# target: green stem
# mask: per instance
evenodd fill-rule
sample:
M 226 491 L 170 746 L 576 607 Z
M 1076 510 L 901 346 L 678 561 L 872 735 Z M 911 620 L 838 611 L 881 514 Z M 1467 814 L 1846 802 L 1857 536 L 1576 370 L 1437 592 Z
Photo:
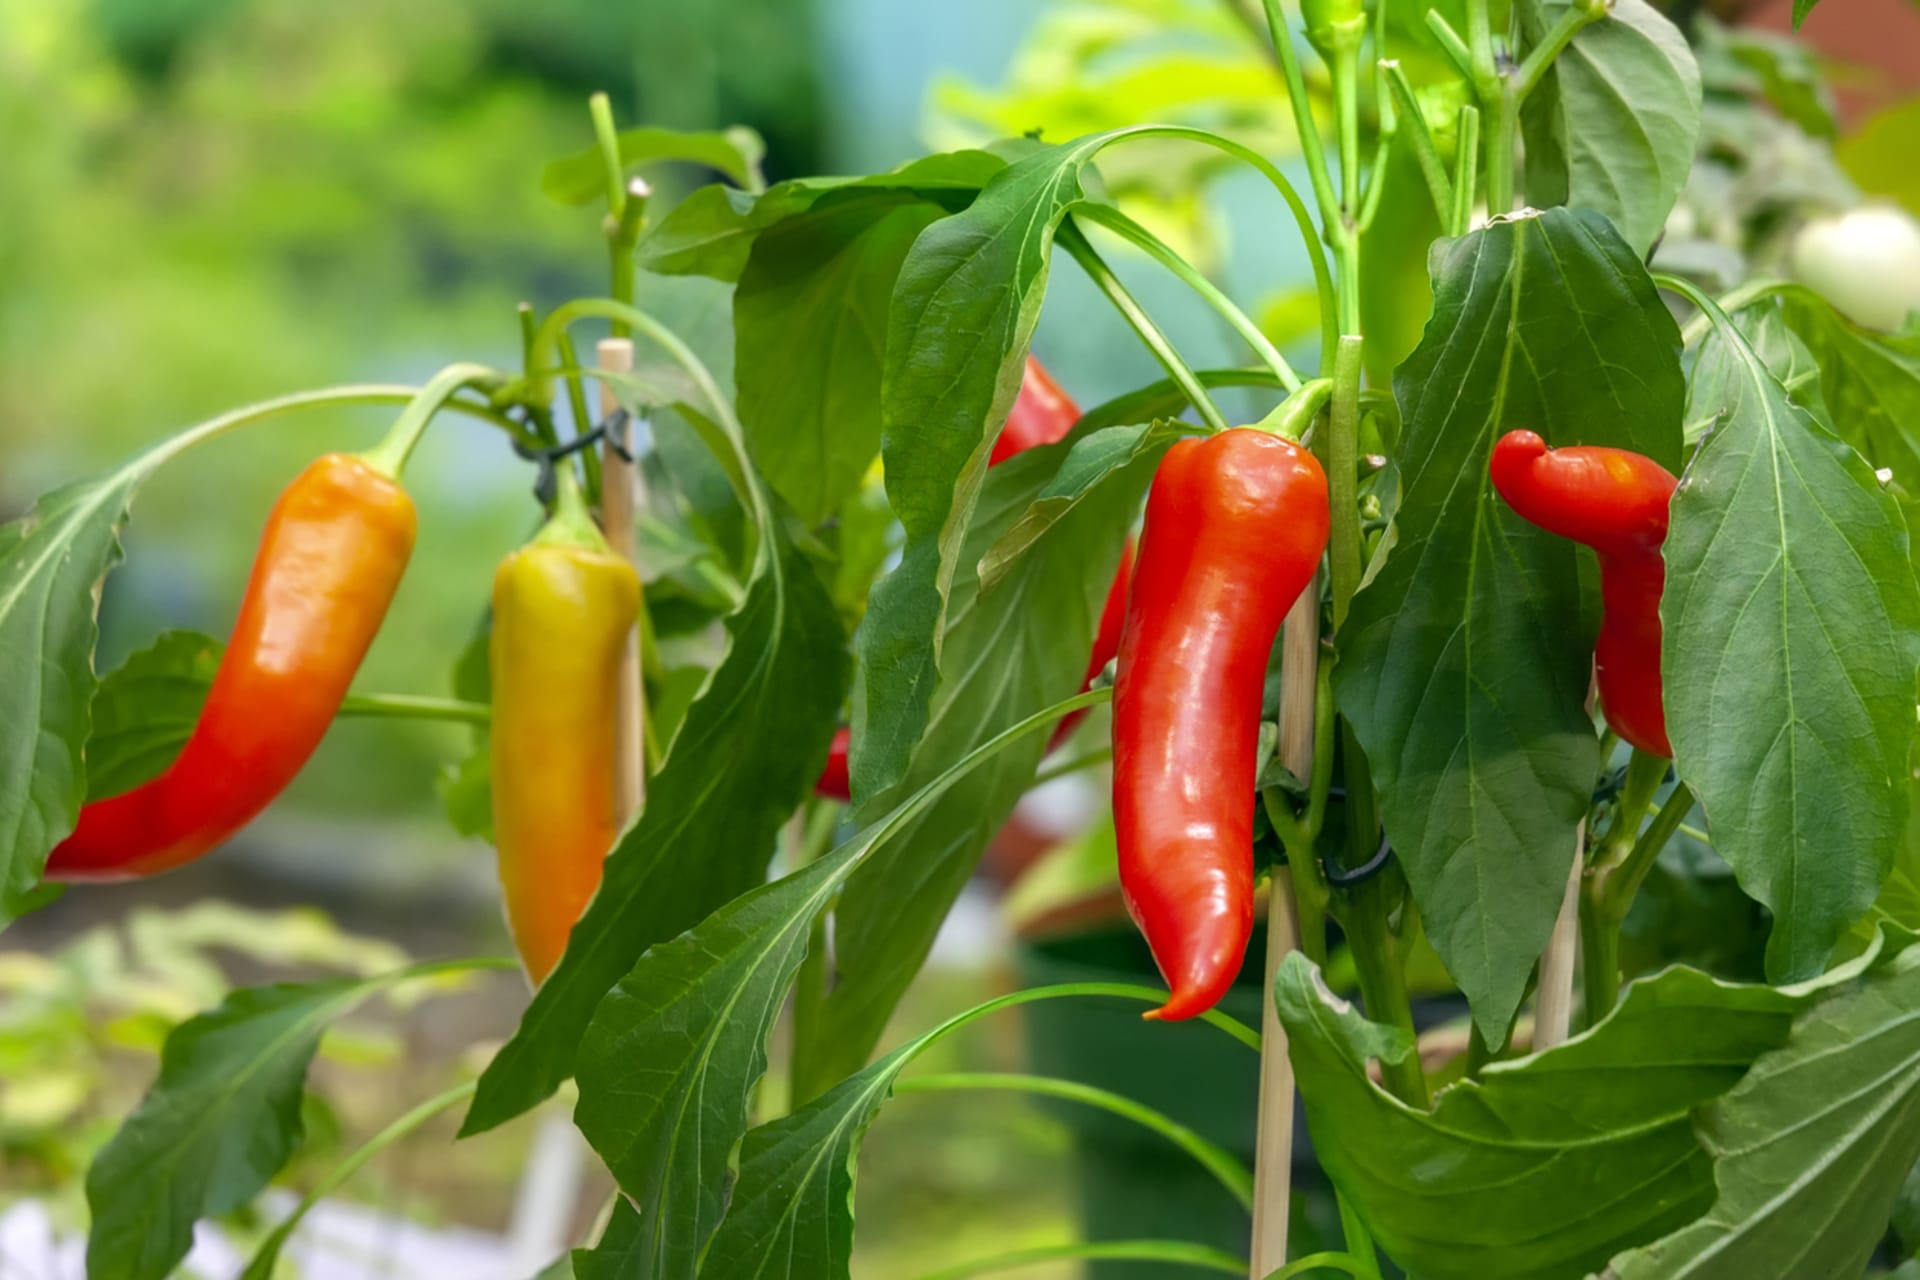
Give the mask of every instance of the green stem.
M 585 433 L 591 428 L 592 418 L 586 396 L 584 374 L 580 367 L 576 350 L 569 333 L 562 331 L 557 340 L 558 355 L 564 367 L 562 375 L 566 382 L 575 438 Z M 600 456 L 596 450 L 588 448 L 580 451 L 589 503 L 598 505 L 601 486 Z
M 1472 83 L 1475 78 L 1474 61 L 1471 53 L 1464 40 L 1437 9 L 1429 9 L 1425 16 L 1425 22 L 1444 54 L 1463 78 Z
M 1153 257 L 1195 291 L 1242 338 L 1289 392 L 1298 390 L 1302 384 L 1298 375 L 1257 325 L 1212 281 L 1146 228 L 1117 208 L 1105 205 L 1087 204 L 1075 209 L 1075 218 L 1092 222 L 1112 231 Z
M 1216 431 L 1225 431 L 1229 425 L 1189 366 L 1173 347 L 1164 334 L 1069 218 L 1060 225 L 1056 238 L 1108 298 L 1189 398 L 1209 427 Z
M 1037 772 L 1029 786 L 1036 787 L 1063 777 L 1095 767 L 1111 760 L 1113 754 L 1111 748 L 1101 748 Z
M 423 393 L 421 388 L 391 384 L 351 384 L 317 390 L 292 393 L 247 405 L 203 421 L 153 445 L 124 464 L 124 468 L 150 470 L 193 447 L 240 428 L 284 414 L 311 408 L 411 404 Z M 490 407 L 453 398 L 443 407 L 496 425 L 518 439 L 524 438 L 517 425 Z
M 1337 109 L 1337 132 L 1341 171 L 1341 208 L 1343 219 L 1350 226 L 1354 224 L 1360 210 L 1361 174 L 1359 162 L 1358 66 L 1359 41 L 1344 41 L 1338 46 L 1330 68 Z
M 378 693 L 372 694 L 349 694 L 343 699 L 337 714 L 342 717 L 377 718 L 403 718 L 485 725 L 490 721 L 490 709 L 486 704 L 429 696 Z
M 1610 915 L 1618 921 L 1623 921 L 1662 850 L 1683 825 L 1683 821 L 1693 807 L 1695 798 L 1689 787 L 1684 782 L 1676 787 L 1635 842 L 1630 853 L 1614 868 L 1610 868 L 1596 886 L 1596 893 Z
M 1346 1247 L 1345 1256 L 1362 1265 L 1350 1268 L 1352 1274 L 1364 1280 L 1382 1280 L 1370 1231 L 1349 1200 L 1336 1189 L 1335 1196 Z
M 1407 1104 L 1424 1110 L 1429 1104 L 1428 1086 L 1417 1049 L 1417 1037 L 1398 942 L 1388 927 L 1383 878 L 1376 877 L 1354 887 L 1350 895 L 1351 908 L 1343 916 L 1367 1017 L 1372 1021 L 1399 1028 L 1413 1047 L 1398 1062 L 1380 1061 L 1383 1080 L 1390 1092 Z
M 1304 440 L 1332 395 L 1333 381 L 1329 378 L 1316 378 L 1293 391 L 1268 415 L 1253 425 L 1253 429 L 1269 432 L 1296 442 Z
M 1332 517 L 1330 556 L 1333 623 L 1336 631 L 1343 625 L 1363 572 L 1358 491 L 1359 441 L 1359 398 L 1361 374 L 1362 339 L 1349 333 L 1340 337 L 1335 353 L 1328 453 L 1329 504 Z
M 1554 25 L 1544 35 L 1540 43 L 1531 49 L 1512 77 L 1512 93 L 1517 106 L 1535 89 L 1553 62 L 1583 28 L 1606 16 L 1607 4 L 1601 0 L 1599 3 L 1575 3 L 1562 10 Z
M 1452 185 L 1453 202 L 1450 208 L 1442 211 L 1447 220 L 1448 234 L 1454 237 L 1464 236 L 1470 228 L 1475 195 L 1478 184 L 1478 150 L 1480 142 L 1480 110 L 1471 104 L 1462 104 L 1457 117 L 1456 171 Z
M 1347 1253 L 1324 1251 L 1298 1258 L 1266 1276 L 1263 1280 L 1294 1280 L 1324 1269 L 1342 1270 L 1362 1280 L 1379 1280 L 1380 1274 L 1377 1263 L 1368 1258 L 1363 1260 Z
M 925 1273 L 919 1280 L 968 1280 L 972 1277 L 1048 1262 L 1079 1260 L 1139 1261 L 1197 1268 L 1235 1276 L 1245 1276 L 1248 1263 L 1211 1247 L 1179 1241 L 1134 1240 L 1093 1243 L 1078 1243 L 1027 1248 L 962 1263 Z
M 531 304 L 523 301 L 516 308 L 520 331 L 522 351 L 522 376 L 529 376 L 533 369 L 534 342 L 537 329 L 536 312 Z M 558 434 L 550 414 L 545 412 L 532 412 L 529 417 L 539 442 L 542 446 L 550 448 L 559 445 Z
M 1339 223 L 1339 204 L 1326 158 L 1324 142 L 1312 112 L 1312 102 L 1287 20 L 1280 0 L 1263 0 L 1273 46 L 1280 59 L 1291 108 L 1311 183 L 1319 204 L 1323 225 L 1329 231 Z
M 897 1096 L 927 1092 L 967 1090 L 1011 1090 L 1080 1103 L 1132 1121 L 1168 1140 L 1199 1163 L 1246 1209 L 1251 1210 L 1253 1202 L 1253 1175 L 1244 1164 L 1225 1150 L 1172 1118 L 1123 1095 L 1070 1080 L 1025 1074 L 951 1073 L 911 1077 L 897 1082 L 894 1091 Z
M 419 1104 L 392 1122 L 328 1172 L 301 1200 L 295 1208 L 257 1248 L 244 1274 L 249 1279 L 271 1276 L 281 1250 L 305 1217 L 324 1198 L 346 1182 L 379 1153 L 442 1113 L 468 1098 L 476 1091 L 478 1080 L 463 1083 Z
M 1383 82 L 1388 85 L 1398 105 L 1398 118 L 1406 122 L 1405 135 L 1412 143 L 1415 155 L 1427 184 L 1438 216 L 1445 220 L 1454 205 L 1454 189 L 1411 82 L 1397 60 L 1380 60 L 1379 69 Z
M 1515 148 L 1517 137 L 1518 109 L 1510 94 L 1497 88 L 1481 105 L 1487 113 L 1489 122 L 1487 134 L 1485 175 L 1489 216 L 1496 217 L 1512 212 L 1514 203 L 1515 163 Z
M 422 435 L 440 409 L 461 390 L 469 386 L 498 386 L 508 381 L 507 375 L 491 367 L 473 363 L 456 363 L 440 371 L 410 400 L 383 440 L 359 456 L 371 467 L 391 477 L 398 478 Z
M 1590 1028 L 1601 1022 L 1617 1003 L 1620 986 L 1619 925 L 1608 916 L 1591 894 L 1582 892 L 1579 905 L 1579 920 L 1582 957 L 1583 1027 Z

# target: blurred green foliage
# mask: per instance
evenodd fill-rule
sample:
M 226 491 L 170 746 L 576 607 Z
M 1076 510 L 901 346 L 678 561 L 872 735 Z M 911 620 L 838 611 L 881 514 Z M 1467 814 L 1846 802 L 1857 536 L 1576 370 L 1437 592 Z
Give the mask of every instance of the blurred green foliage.
M 540 196 L 543 164 L 590 142 L 586 94 L 609 89 L 622 117 L 707 125 L 740 119 L 763 128 L 781 168 L 807 166 L 816 151 L 807 5 L 602 5 L 580 0 L 531 7 L 508 0 L 333 0 L 0 0 L 0 383 L 0 514 L 11 518 L 40 491 L 100 468 L 197 419 L 263 396 L 345 380 L 418 382 L 452 358 L 517 362 L 516 302 L 544 304 L 606 288 L 597 218 Z M 100 665 L 105 670 L 169 625 L 226 634 L 268 505 L 309 456 L 324 449 L 366 447 L 386 419 L 365 411 L 288 419 L 228 438 L 167 468 L 142 495 L 103 605 Z M 485 605 L 495 561 L 532 527 L 531 473 L 489 429 L 452 418 L 434 428 L 407 476 L 423 517 L 414 563 L 358 688 L 444 693 L 453 661 Z M 289 806 L 389 813 L 431 809 L 434 771 L 462 745 L 443 725 L 344 725 L 291 792 Z

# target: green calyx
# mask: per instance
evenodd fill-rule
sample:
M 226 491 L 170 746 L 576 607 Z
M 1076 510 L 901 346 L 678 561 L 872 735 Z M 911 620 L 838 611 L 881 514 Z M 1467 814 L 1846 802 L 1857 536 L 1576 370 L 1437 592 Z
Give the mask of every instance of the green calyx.
M 1330 399 L 1333 391 L 1333 379 L 1317 378 L 1305 383 L 1264 418 L 1250 428 L 1278 435 L 1297 442 L 1302 440 Z
M 578 547 L 601 552 L 610 552 L 610 547 L 587 505 L 576 476 L 571 467 L 562 465 L 557 471 L 557 486 L 553 514 L 528 545 L 553 545 Z

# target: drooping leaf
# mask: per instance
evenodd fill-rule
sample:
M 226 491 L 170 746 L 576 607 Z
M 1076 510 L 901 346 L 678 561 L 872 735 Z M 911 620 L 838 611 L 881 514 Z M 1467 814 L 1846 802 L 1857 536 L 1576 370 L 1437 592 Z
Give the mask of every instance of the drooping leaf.
M 1909 949 L 1858 984 L 1800 1015 L 1786 1044 L 1760 1057 L 1742 1081 L 1703 1112 L 1697 1124 L 1700 1139 L 1715 1161 L 1716 1198 L 1706 1215 L 1670 1236 L 1617 1259 L 1605 1273 L 1607 1280 L 1700 1280 L 1765 1276 L 1852 1277 L 1861 1275 L 1886 1232 L 1893 1205 L 1920 1153 L 1920 953 Z
M 1700 72 L 1682 32 L 1646 0 L 1612 0 L 1605 17 L 1579 30 L 1522 109 L 1527 149 L 1527 199 L 1536 206 L 1563 204 L 1596 210 L 1612 221 L 1636 254 L 1644 257 L 1660 234 L 1691 169 L 1700 122 L 1702 98 Z M 1577 0 L 1525 0 L 1517 6 L 1528 40 L 1536 43 Z
M 196 632 L 177 630 L 162 633 L 152 645 L 129 656 L 121 666 L 101 679 L 92 702 L 92 728 L 86 747 L 88 796 L 103 797 L 129 791 L 163 772 L 184 746 L 204 704 L 224 647 L 218 640 Z
M 888 496 L 908 537 L 900 565 L 876 585 L 856 640 L 861 660 L 853 705 L 852 787 L 856 807 L 863 807 L 900 780 L 928 723 L 930 702 L 937 687 L 947 591 L 987 464 L 990 441 L 1014 402 L 1048 278 L 1054 232 L 1075 202 L 1084 197 L 1083 177 L 1107 134 L 1039 151 L 999 172 L 966 210 L 934 223 L 918 236 L 900 273 L 891 310 L 883 383 L 884 453 Z
M 753 891 L 717 912 L 681 938 L 652 947 L 600 1004 L 580 1041 L 578 1067 L 581 1096 L 575 1120 L 639 1213 L 636 1233 L 624 1238 L 625 1275 L 650 1278 L 695 1277 L 701 1250 L 721 1218 L 730 1169 L 739 1141 L 748 1129 L 752 1094 L 767 1066 L 766 1040 L 808 947 L 809 928 L 866 847 L 855 842 L 782 880 Z
M 1505 430 L 1527 426 L 1557 445 L 1584 443 L 1629 447 L 1677 466 L 1684 392 L 1676 328 L 1637 259 L 1603 218 L 1589 211 L 1556 209 L 1506 220 L 1434 249 L 1435 310 L 1422 343 L 1394 377 L 1403 426 L 1399 459 L 1405 489 L 1394 521 L 1399 541 L 1375 579 L 1357 595 L 1342 633 L 1336 689 L 1380 783 L 1385 826 L 1405 869 L 1429 935 L 1491 1042 L 1502 1040 L 1559 908 L 1598 762 L 1594 731 L 1585 709 L 1592 636 L 1584 634 L 1573 546 L 1527 525 L 1503 506 L 1486 476 L 1491 444 Z
M 762 232 L 755 242 L 734 297 L 740 413 L 754 459 L 769 483 L 809 526 L 820 524 L 857 487 L 879 449 L 881 434 L 881 368 L 889 305 L 900 266 L 916 236 L 945 211 L 902 190 L 873 190 L 860 199 L 822 200 L 813 210 L 787 218 Z
M 1797 31 L 1812 11 L 1819 0 L 1794 0 L 1793 7 L 1793 27 Z
M 96 636 L 96 592 L 104 576 L 122 557 L 118 537 L 135 490 L 151 471 L 147 455 L 102 478 L 69 485 L 42 498 L 31 515 L 0 528 L 0 648 L 9 674 L 0 697 L 0 890 L 10 897 L 28 892 L 36 884 L 52 848 L 71 831 L 88 786 L 83 757 L 95 684 L 91 663 Z
M 1494 1066 L 1440 1094 L 1430 1112 L 1411 1108 L 1385 1092 L 1367 1075 L 1368 1058 L 1398 1060 L 1413 1049 L 1402 1032 L 1366 1020 L 1327 990 L 1306 958 L 1291 955 L 1281 969 L 1276 993 L 1316 1150 L 1335 1184 L 1365 1220 L 1384 1250 L 1411 1273 L 1438 1280 L 1570 1280 L 1589 1275 L 1620 1250 L 1658 1237 L 1698 1217 L 1714 1199 L 1714 1165 L 1693 1132 L 1696 1110 L 1735 1087 L 1757 1057 L 1787 1042 L 1796 1016 L 1837 986 L 1907 946 L 1904 934 L 1825 981 L 1789 991 L 1726 983 L 1692 969 L 1674 968 L 1630 984 L 1620 1005 L 1598 1027 L 1552 1050 Z M 1761 1268 L 1746 1274 L 1786 1274 Z
M 1715 332 L 1695 366 L 1693 418 L 1717 417 L 1673 500 L 1663 603 L 1663 681 L 1678 770 L 1700 798 L 1717 851 L 1733 866 L 1743 888 L 1775 913 L 1766 966 L 1777 981 L 1818 975 L 1847 926 L 1871 904 L 1891 865 L 1907 819 L 1916 673 L 1920 668 L 1920 609 L 1903 518 L 1867 462 L 1796 404 L 1746 342 Z
M 638 1210 L 638 1230 L 621 1234 L 620 1253 L 630 1264 L 620 1275 L 690 1278 L 722 1208 L 727 1175 L 748 1122 L 752 1094 L 766 1066 L 766 1039 L 807 949 L 813 923 L 863 860 L 924 813 L 957 781 L 1038 732 L 1042 719 L 986 741 L 947 766 L 894 810 L 824 857 L 799 871 L 734 899 L 679 938 L 650 947 L 594 1013 L 581 1048 L 579 1123 Z
M 1156 421 L 1149 424 L 1112 427 L 1077 436 L 1065 460 L 1024 512 L 992 545 L 978 563 L 981 582 L 990 588 L 1039 538 L 1114 475 L 1134 466 L 1142 457 L 1156 458 L 1188 429 L 1174 422 Z
M 736 183 L 751 187 L 761 185 L 760 166 L 766 147 L 758 132 L 741 125 L 717 131 L 686 131 L 660 127 L 641 127 L 620 132 L 617 141 L 624 169 L 662 162 L 694 163 L 722 173 Z M 596 145 L 548 164 L 541 177 L 541 191 L 550 198 L 567 205 L 582 204 L 607 194 L 606 162 Z
M 144 1100 L 92 1162 L 85 1185 L 92 1219 L 87 1250 L 88 1275 L 103 1280 L 143 1280 L 168 1276 L 190 1249 L 195 1220 L 227 1213 L 248 1203 L 286 1162 L 303 1138 L 301 1101 L 308 1064 L 330 1022 L 376 990 L 435 966 L 417 966 L 369 979 L 347 979 L 247 988 L 232 992 L 218 1008 L 179 1024 L 166 1039 L 159 1075 Z
M 1128 452 L 1127 458 L 1029 545 L 992 585 L 982 586 L 974 564 L 1027 511 L 1068 448 L 1065 444 L 1028 451 L 992 469 L 959 561 L 947 616 L 944 669 L 927 730 L 902 783 L 881 799 L 889 806 L 983 741 L 1081 688 L 1090 647 L 1128 528 L 1160 455 L 1174 438 L 1169 433 Z M 797 1046 L 796 1089 L 808 1098 L 864 1065 L 898 1002 L 927 956 L 942 923 L 984 851 L 1030 783 L 1047 746 L 1041 735 L 1010 747 L 951 787 L 922 817 L 882 844 L 849 880 L 833 916 L 836 980 L 822 1007 L 815 1039 Z
M 785 522 L 776 520 L 763 530 L 745 600 L 726 622 L 729 651 L 689 710 L 664 764 L 649 781 L 645 807 L 606 860 L 602 882 L 554 971 L 538 989 L 516 1032 L 486 1069 L 462 1129 L 468 1134 L 486 1130 L 534 1106 L 572 1074 L 581 1037 L 601 1000 L 649 947 L 681 934 L 722 905 L 764 881 L 779 827 L 817 780 L 839 712 L 846 676 L 845 634 L 816 570 L 785 536 Z

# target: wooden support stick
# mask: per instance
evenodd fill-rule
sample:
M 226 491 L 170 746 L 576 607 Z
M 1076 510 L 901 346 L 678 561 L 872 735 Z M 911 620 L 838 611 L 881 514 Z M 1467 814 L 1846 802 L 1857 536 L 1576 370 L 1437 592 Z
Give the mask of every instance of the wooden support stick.
M 641 677 L 638 627 L 629 634 L 621 665 L 616 707 L 617 790 L 622 824 L 630 822 L 644 802 L 646 770 L 644 742 L 644 688 Z M 633 466 L 609 441 L 603 442 L 601 509 L 604 532 L 613 551 L 631 563 L 635 561 L 635 478 Z M 610 338 L 599 341 L 596 351 L 599 367 L 616 372 L 630 372 L 634 364 L 634 345 L 628 338 Z M 604 421 L 618 409 L 618 395 L 610 382 L 599 383 L 601 415 Z
M 1536 993 L 1534 1028 L 1531 1051 L 1536 1052 L 1564 1043 L 1569 1035 L 1575 959 L 1578 941 L 1578 909 L 1584 871 L 1586 827 L 1583 822 L 1577 831 L 1574 862 L 1554 929 L 1540 961 Z
M 1275 975 L 1288 954 L 1300 946 L 1290 874 L 1276 871 L 1271 878 L 1267 918 L 1268 936 L 1263 981 L 1262 1050 L 1257 1128 L 1251 1280 L 1261 1280 L 1286 1264 L 1294 1113 L 1295 1080 L 1274 996 Z M 1283 703 L 1280 716 L 1279 758 L 1296 778 L 1307 779 L 1312 775 L 1320 611 L 1318 586 L 1309 585 L 1290 612 L 1283 627 L 1282 674 Z

